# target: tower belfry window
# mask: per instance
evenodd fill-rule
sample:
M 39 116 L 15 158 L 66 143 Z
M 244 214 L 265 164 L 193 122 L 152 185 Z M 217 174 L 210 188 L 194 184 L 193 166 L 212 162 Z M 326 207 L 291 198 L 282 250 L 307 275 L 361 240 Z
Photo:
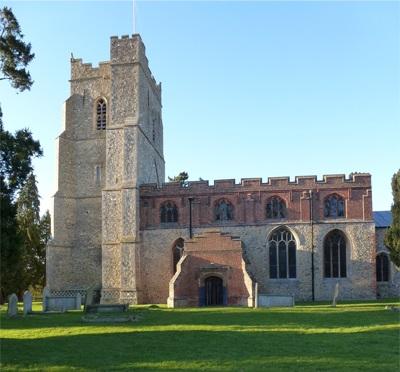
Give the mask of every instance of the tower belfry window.
M 107 116 L 107 112 L 106 101 L 102 98 L 97 101 L 96 108 L 96 126 L 97 130 L 105 130 L 106 128 Z

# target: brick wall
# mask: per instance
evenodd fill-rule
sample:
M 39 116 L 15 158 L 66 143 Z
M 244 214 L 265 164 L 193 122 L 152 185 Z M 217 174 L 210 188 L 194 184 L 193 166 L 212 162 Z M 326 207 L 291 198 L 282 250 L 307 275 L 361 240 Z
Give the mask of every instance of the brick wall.
M 201 294 L 204 290 L 206 278 L 213 276 L 222 279 L 224 292 L 224 305 L 237 305 L 252 306 L 253 302 L 253 283 L 246 270 L 242 255 L 242 243 L 240 239 L 226 234 L 222 234 L 218 231 L 207 231 L 200 235 L 196 236 L 194 239 L 186 241 L 184 255 L 179 262 L 177 271 L 170 281 L 168 303 L 170 307 L 185 306 L 196 306 L 205 304 L 205 292 L 203 299 Z
M 189 182 L 188 186 L 182 186 L 178 183 L 168 183 L 159 188 L 153 184 L 140 186 L 140 197 L 141 229 L 156 228 L 176 228 L 187 227 L 189 223 L 189 197 L 194 198 L 192 206 L 192 224 L 197 227 L 222 224 L 215 220 L 214 210 L 216 203 L 221 199 L 228 199 L 233 207 L 234 220 L 221 223 L 225 225 L 244 225 L 261 224 L 269 222 L 266 218 L 266 204 L 269 198 L 276 196 L 284 200 L 287 210 L 287 216 L 286 221 L 309 221 L 312 213 L 314 221 L 333 220 L 324 216 L 324 201 L 327 196 L 334 194 L 341 196 L 345 201 L 345 216 L 337 220 L 354 220 L 371 221 L 372 216 L 371 176 L 367 174 L 354 174 L 347 180 L 344 175 L 334 175 L 324 176 L 323 180 L 317 180 L 315 176 L 299 177 L 293 182 L 286 178 L 269 178 L 266 183 L 262 183 L 260 179 L 242 179 L 240 184 L 235 184 L 234 180 L 216 180 L 211 187 L 207 181 Z M 167 201 L 172 201 L 178 208 L 178 223 L 160 224 L 160 206 Z M 310 197 L 312 197 L 313 210 L 311 211 Z

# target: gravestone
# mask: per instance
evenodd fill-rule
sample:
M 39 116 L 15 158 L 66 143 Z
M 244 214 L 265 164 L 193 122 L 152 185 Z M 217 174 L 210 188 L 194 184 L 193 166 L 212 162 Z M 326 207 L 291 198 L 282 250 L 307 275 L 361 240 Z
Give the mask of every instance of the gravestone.
M 17 316 L 18 312 L 18 297 L 13 292 L 8 298 L 8 308 L 7 313 L 9 317 L 13 317 Z
M 50 295 L 50 291 L 48 287 L 46 287 L 48 286 L 44 287 L 42 295 L 42 309 L 43 311 L 47 311 L 47 297 L 51 296 Z
M 78 292 L 76 296 L 76 309 L 79 310 L 81 309 L 82 299 L 82 297 L 80 293 Z
M 336 307 L 337 300 L 339 293 L 339 282 L 336 282 L 336 284 L 334 290 L 332 304 L 331 306 L 334 307 Z
M 94 302 L 95 287 L 93 285 L 86 290 L 85 306 L 92 305 Z
M 258 307 L 293 307 L 294 305 L 294 297 L 292 296 L 280 295 L 275 295 L 259 294 L 258 297 L 258 302 L 257 300 Z
M 23 297 L 23 312 L 24 316 L 32 312 L 32 295 L 29 291 L 25 291 Z

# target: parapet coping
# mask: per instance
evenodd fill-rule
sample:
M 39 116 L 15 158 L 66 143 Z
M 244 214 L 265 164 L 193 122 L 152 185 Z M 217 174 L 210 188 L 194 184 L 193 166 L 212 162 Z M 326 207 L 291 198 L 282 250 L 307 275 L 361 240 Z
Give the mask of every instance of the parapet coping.
M 216 179 L 212 185 L 208 180 L 192 181 L 182 184 L 179 182 L 171 182 L 163 183 L 160 187 L 156 183 L 142 184 L 139 188 L 144 191 L 178 190 L 187 190 L 194 189 L 198 190 L 204 188 L 210 189 L 251 187 L 274 186 L 297 186 L 310 187 L 314 185 L 325 185 L 330 184 L 334 185 L 343 184 L 358 184 L 362 183 L 363 186 L 370 186 L 371 173 L 351 173 L 347 179 L 345 174 L 339 174 L 323 175 L 322 179 L 318 179 L 316 175 L 304 176 L 296 176 L 294 180 L 291 180 L 290 177 L 268 177 L 266 182 L 263 182 L 262 178 L 242 178 L 238 184 L 235 179 Z

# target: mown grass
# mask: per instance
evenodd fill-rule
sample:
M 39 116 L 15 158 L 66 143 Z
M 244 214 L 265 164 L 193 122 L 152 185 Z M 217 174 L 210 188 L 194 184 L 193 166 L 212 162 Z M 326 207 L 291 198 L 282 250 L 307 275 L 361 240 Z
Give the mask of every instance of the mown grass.
M 207 308 L 177 309 L 134 307 L 129 311 L 141 314 L 139 322 L 116 324 L 94 324 L 81 322 L 82 312 L 77 311 L 64 314 L 32 315 L 15 319 L 6 319 L 4 308 L 1 315 L 2 324 L 1 361 L 2 371 L 19 370 L 51 371 L 88 370 L 116 371 L 120 370 L 171 371 L 197 370 L 216 371 L 399 371 L 399 313 L 384 309 L 388 302 L 366 302 L 362 303 L 341 304 L 334 308 L 323 304 L 315 305 L 305 304 L 291 308 L 261 309 L 229 308 Z

